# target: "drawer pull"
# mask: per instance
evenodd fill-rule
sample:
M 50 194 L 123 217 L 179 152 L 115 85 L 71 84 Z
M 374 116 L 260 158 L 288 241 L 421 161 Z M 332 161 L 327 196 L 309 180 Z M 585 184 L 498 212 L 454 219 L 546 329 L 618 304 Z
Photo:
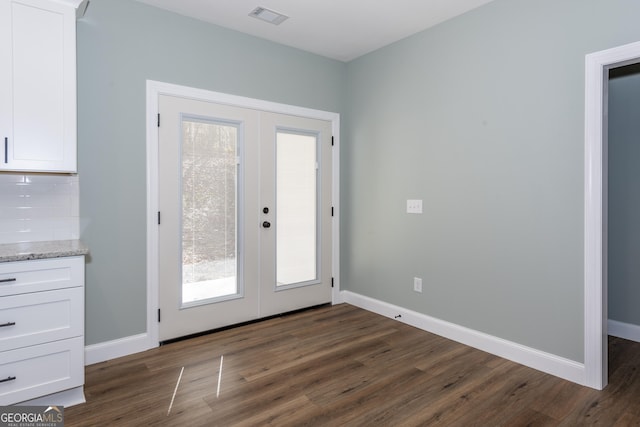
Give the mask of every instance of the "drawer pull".
M 14 322 L 8 322 L 4 324 L 0 324 L 0 328 L 3 327 L 15 326 L 17 324 Z
M 0 380 L 0 383 L 9 382 L 17 379 L 16 378 L 15 376 L 10 376 L 5 379 Z
M 0 279 L 0 283 L 5 283 L 14 282 L 18 279 L 14 278 L 10 278 L 8 279 Z

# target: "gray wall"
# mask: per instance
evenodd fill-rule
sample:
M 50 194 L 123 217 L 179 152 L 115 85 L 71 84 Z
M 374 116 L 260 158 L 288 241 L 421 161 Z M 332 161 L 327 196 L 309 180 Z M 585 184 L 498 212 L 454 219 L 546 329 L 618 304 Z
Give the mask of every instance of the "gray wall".
M 608 141 L 609 163 L 609 210 L 608 271 L 609 319 L 640 326 L 640 246 L 640 64 L 612 70 L 609 86 L 609 136 Z
M 348 101 L 342 157 L 342 202 L 341 283 L 346 289 L 580 362 L 583 358 L 583 268 L 584 66 L 585 54 L 640 40 L 640 2 L 628 0 L 499 0 L 348 63 Z M 409 198 L 424 199 L 424 215 L 406 215 L 404 202 Z M 412 292 L 412 277 L 423 277 L 423 294 Z
M 92 250 L 86 272 L 86 344 L 93 344 L 145 332 L 146 328 L 146 191 L 145 80 L 150 79 L 323 110 L 342 112 L 347 65 L 156 9 L 130 0 L 92 0 L 87 14 L 78 24 L 78 119 L 81 237 Z
M 498 0 L 433 28 L 358 59 L 346 65 L 148 7 L 130 0 L 92 0 L 86 18 L 78 23 L 79 136 L 82 236 L 93 252 L 87 268 L 87 345 L 144 332 L 146 311 L 145 101 L 145 78 L 343 113 L 341 192 L 341 285 L 347 289 L 577 361 L 583 361 L 583 257 L 584 55 L 640 39 L 640 2 L 629 0 Z M 406 198 L 423 198 L 425 214 L 410 216 L 404 213 Z M 412 277 L 423 277 L 423 294 L 415 294 L 412 290 Z

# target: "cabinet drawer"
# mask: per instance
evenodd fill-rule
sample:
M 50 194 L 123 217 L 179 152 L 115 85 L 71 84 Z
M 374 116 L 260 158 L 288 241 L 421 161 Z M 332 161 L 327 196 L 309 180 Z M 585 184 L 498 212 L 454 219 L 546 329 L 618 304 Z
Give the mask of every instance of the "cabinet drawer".
M 74 337 L 83 335 L 84 323 L 83 305 L 84 301 L 84 288 L 77 287 L 66 289 L 4 297 L 0 297 L 0 351 L 2 351 Z
M 84 282 L 84 256 L 34 260 L 14 262 L 0 263 L 0 297 L 10 295 L 82 286 Z
M 83 336 L 71 339 L 13 350 L 0 353 L 0 405 L 8 405 L 83 385 L 84 380 L 84 341 Z

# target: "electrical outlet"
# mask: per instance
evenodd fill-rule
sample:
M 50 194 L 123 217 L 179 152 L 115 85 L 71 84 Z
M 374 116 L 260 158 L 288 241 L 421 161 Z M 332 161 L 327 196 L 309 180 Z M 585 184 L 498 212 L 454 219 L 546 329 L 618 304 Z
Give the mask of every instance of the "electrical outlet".
M 422 293 L 422 279 L 417 277 L 414 277 L 414 291 L 417 292 Z
M 416 214 L 422 214 L 423 210 L 422 209 L 422 200 L 420 199 L 408 199 L 407 202 L 407 213 Z

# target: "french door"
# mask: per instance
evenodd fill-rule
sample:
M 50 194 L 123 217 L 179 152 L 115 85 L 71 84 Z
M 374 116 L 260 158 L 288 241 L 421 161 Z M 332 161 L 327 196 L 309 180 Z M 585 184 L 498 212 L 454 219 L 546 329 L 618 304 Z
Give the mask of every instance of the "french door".
M 159 95 L 160 116 L 158 161 L 159 245 L 159 341 L 165 340 L 332 301 L 331 299 L 331 122 L 226 105 L 175 96 Z

